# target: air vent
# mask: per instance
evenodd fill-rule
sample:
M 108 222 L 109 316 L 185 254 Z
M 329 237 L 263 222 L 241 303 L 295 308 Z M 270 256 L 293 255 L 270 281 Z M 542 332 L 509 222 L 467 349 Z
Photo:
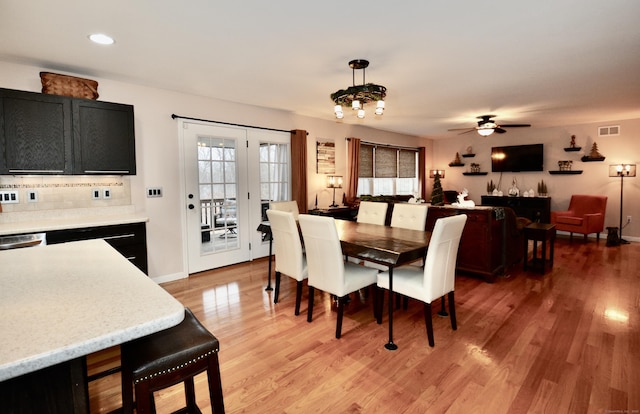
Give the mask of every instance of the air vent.
M 598 128 L 598 136 L 616 136 L 620 135 L 620 127 L 621 126 L 618 125 L 614 126 L 603 126 Z

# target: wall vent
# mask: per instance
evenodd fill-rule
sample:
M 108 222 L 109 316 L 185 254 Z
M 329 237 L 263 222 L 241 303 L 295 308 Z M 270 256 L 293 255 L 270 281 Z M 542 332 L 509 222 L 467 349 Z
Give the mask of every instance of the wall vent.
M 620 128 L 619 124 L 614 126 L 603 126 L 598 128 L 598 136 L 616 136 L 620 135 Z

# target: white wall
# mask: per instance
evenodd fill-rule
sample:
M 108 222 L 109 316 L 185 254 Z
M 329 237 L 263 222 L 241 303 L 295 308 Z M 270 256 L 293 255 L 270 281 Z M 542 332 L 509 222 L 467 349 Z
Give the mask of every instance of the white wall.
M 609 165 L 623 162 L 640 164 L 640 119 L 632 120 L 617 120 L 587 124 L 548 128 L 514 128 L 503 134 L 494 134 L 486 138 L 473 133 L 466 134 L 452 139 L 435 139 L 433 157 L 434 167 L 445 169 L 445 177 L 442 181 L 443 188 L 461 191 L 466 187 L 469 191 L 469 196 L 476 204 L 480 204 L 481 195 L 486 194 L 486 184 L 490 179 L 495 183 L 500 182 L 500 173 L 491 173 L 490 153 L 492 146 L 531 144 L 544 143 L 544 172 L 502 173 L 501 189 L 506 194 L 514 176 L 521 192 L 532 189 L 537 193 L 537 183 L 544 180 L 548 187 L 552 210 L 567 210 L 571 194 L 599 194 L 608 196 L 605 226 L 619 226 L 620 210 L 620 178 L 608 178 Z M 624 179 L 624 189 L 623 222 L 629 214 L 633 216 L 632 223 L 623 230 L 623 235 L 630 240 L 640 240 L 640 177 Z M 549 175 L 548 170 L 558 170 L 557 160 L 573 160 L 572 170 L 584 170 L 581 175 Z M 456 152 L 465 153 L 468 146 L 472 146 L 475 158 L 462 158 L 465 167 L 449 167 L 448 165 L 455 157 Z M 602 162 L 583 162 L 579 159 L 584 155 L 588 155 L 595 141 L 599 151 L 606 159 Z M 621 132 L 620 136 L 598 137 L 598 126 L 621 125 Z M 487 176 L 463 176 L 462 173 L 468 171 L 470 162 L 479 163 L 482 171 L 488 171 Z M 571 134 L 576 136 L 576 145 L 583 148 L 578 152 L 565 152 L 564 148 L 569 147 Z
M 149 275 L 156 280 L 166 280 L 186 276 L 183 254 L 183 233 L 182 210 L 185 204 L 180 193 L 180 167 L 177 122 L 171 118 L 171 114 L 287 130 L 300 129 L 308 131 L 308 204 L 312 208 L 317 194 L 319 207 L 329 206 L 332 196 L 325 187 L 324 176 L 316 175 L 315 156 L 315 140 L 334 140 L 336 144 L 336 174 L 346 175 L 346 152 L 345 137 L 358 137 L 368 141 L 409 146 L 431 146 L 431 140 L 384 132 L 361 126 L 351 126 L 337 122 L 325 121 L 297 116 L 288 112 L 238 104 L 138 85 L 113 81 L 108 79 L 92 78 L 99 82 L 99 100 L 130 104 L 134 105 L 136 138 L 137 176 L 130 176 L 131 201 L 137 212 L 144 212 L 149 218 L 147 229 L 148 243 Z M 37 92 L 41 90 L 39 72 L 52 69 L 0 62 L 0 87 Z M 163 198 L 145 198 L 145 187 L 163 186 Z M 362 124 L 375 126 L 375 120 L 367 120 Z M 343 194 L 336 192 L 336 199 L 341 200 Z M 327 109 L 331 111 L 331 103 L 327 97 Z

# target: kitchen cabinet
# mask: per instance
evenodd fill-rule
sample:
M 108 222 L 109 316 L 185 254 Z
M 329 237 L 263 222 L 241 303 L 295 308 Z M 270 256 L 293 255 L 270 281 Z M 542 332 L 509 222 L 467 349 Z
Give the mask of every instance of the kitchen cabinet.
M 136 171 L 133 105 L 120 104 L 6 89 L 0 89 L 0 174 L 102 174 L 135 175 Z
M 146 226 L 144 222 L 139 223 L 123 224 L 116 225 L 100 226 L 49 231 L 46 235 L 47 244 L 53 244 L 92 239 L 103 239 L 125 257 L 132 263 L 146 274 L 148 274 L 147 249 L 146 240 Z

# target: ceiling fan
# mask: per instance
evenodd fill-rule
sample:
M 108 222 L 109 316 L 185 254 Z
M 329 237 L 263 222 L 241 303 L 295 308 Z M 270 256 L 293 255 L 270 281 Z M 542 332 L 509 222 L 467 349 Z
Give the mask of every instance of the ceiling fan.
M 477 131 L 479 135 L 488 136 L 495 132 L 498 133 L 503 133 L 508 132 L 503 128 L 518 127 L 531 127 L 531 124 L 509 124 L 499 125 L 496 121 L 492 120 L 496 115 L 484 115 L 476 117 L 481 120 L 477 122 L 478 126 L 477 127 L 449 129 L 448 131 L 465 131 L 459 134 L 464 134 L 473 131 Z

